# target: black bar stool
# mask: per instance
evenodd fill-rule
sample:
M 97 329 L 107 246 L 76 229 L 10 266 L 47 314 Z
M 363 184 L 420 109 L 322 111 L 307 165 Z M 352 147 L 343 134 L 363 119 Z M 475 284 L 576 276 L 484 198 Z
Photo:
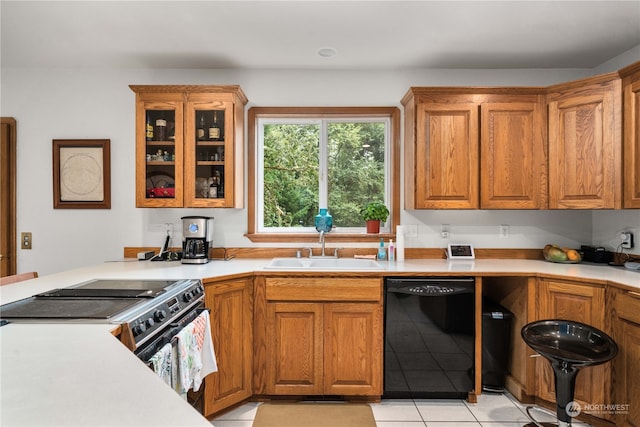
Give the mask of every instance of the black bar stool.
M 522 338 L 530 347 L 549 360 L 554 371 L 556 398 L 556 412 L 558 424 L 536 422 L 529 412 L 531 407 L 527 408 L 527 413 L 532 422 L 524 427 L 549 426 L 555 426 L 566 427 L 571 426 L 570 408 L 566 407 L 574 398 L 576 376 L 581 368 L 601 364 L 613 359 L 618 352 L 618 348 L 613 339 L 603 332 L 591 326 L 582 323 L 557 319 L 535 321 L 526 325 L 521 330 Z

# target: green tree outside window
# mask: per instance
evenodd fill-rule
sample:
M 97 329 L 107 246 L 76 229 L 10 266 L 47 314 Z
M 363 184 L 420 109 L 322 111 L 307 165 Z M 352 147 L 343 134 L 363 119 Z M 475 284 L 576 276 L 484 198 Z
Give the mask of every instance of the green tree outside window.
M 321 198 L 321 192 L 325 191 L 324 199 L 337 227 L 364 227 L 359 214 L 362 207 L 371 200 L 385 200 L 385 145 L 388 123 L 384 121 L 334 121 L 330 120 L 307 123 L 287 123 L 282 119 L 279 123 L 265 123 L 263 130 L 263 215 L 265 228 L 276 227 L 280 228 L 313 227 Z M 327 178 L 324 184 L 322 178 L 325 173 Z

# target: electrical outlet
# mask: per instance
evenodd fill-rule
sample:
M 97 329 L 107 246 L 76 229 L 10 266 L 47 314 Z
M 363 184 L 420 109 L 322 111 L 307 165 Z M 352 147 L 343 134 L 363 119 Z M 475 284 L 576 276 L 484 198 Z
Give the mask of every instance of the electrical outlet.
M 632 249 L 634 246 L 634 236 L 632 232 L 628 231 L 624 231 L 620 234 L 621 246 L 622 248 L 627 249 Z
M 21 249 L 26 250 L 31 250 L 32 248 L 32 233 L 30 232 L 22 232 L 21 235 Z
M 509 225 L 503 224 L 501 225 L 500 226 L 500 238 L 508 238 L 509 236 L 510 229 Z
M 442 239 L 448 239 L 450 236 L 450 228 L 449 224 L 442 224 L 441 227 L 441 233 L 440 235 Z

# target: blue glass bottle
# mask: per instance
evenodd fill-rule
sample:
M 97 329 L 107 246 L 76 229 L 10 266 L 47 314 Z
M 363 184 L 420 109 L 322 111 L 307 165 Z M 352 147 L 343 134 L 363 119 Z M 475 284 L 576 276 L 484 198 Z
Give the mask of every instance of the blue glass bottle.
M 332 216 L 328 212 L 326 208 L 319 209 L 319 214 L 315 216 L 315 227 L 318 232 L 329 232 L 332 228 L 333 223 Z

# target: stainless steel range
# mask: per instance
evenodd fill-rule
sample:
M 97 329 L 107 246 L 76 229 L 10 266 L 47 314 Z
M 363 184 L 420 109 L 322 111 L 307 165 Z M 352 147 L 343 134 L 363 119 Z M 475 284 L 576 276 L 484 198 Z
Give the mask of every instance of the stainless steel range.
M 100 323 L 118 324 L 122 326 L 122 342 L 143 359 L 147 353 L 154 353 L 154 344 L 159 347 L 158 337 L 177 333 L 176 326 L 182 324 L 188 318 L 196 318 L 197 309 L 203 307 L 204 289 L 200 281 L 192 279 L 176 280 L 156 280 L 96 279 L 66 288 L 57 289 L 0 306 L 0 319 L 13 323 L 44 322 L 55 323 L 59 322 Z

